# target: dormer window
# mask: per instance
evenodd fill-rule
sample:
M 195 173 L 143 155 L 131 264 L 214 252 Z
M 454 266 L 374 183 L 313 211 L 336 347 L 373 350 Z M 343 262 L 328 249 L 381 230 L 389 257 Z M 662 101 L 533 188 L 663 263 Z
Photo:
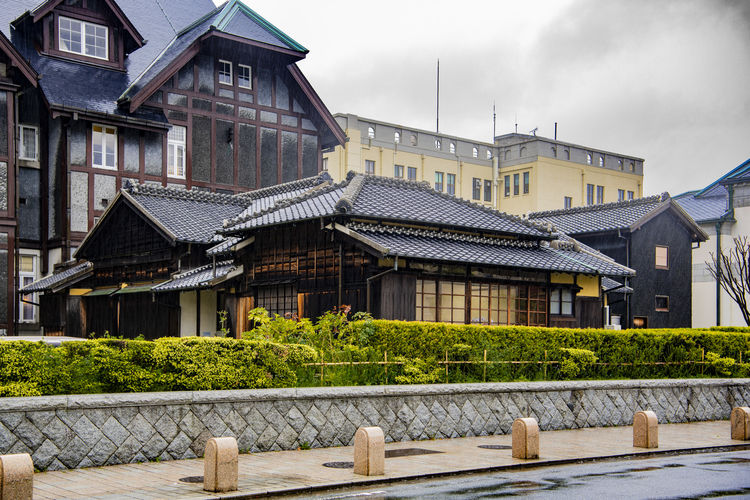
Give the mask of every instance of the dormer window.
M 66 52 L 107 60 L 108 58 L 108 28 L 105 26 L 60 16 L 59 19 L 59 49 Z

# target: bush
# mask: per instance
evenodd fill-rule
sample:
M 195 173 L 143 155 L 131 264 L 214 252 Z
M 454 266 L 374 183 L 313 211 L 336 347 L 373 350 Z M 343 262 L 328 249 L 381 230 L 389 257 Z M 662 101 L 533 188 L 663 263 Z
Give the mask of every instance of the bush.
M 57 349 L 44 344 L 21 341 L 0 343 L 0 366 L 5 367 L 0 373 L 0 396 L 191 390 L 293 387 L 297 385 L 296 372 L 300 365 L 317 360 L 316 351 L 308 346 L 260 341 L 193 337 L 189 338 L 164 338 L 153 341 L 102 339 L 64 343 Z

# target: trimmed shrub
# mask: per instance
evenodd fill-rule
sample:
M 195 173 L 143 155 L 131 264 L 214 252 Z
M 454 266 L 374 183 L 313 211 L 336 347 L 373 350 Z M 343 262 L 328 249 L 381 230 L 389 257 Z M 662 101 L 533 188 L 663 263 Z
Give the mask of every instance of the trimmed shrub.
M 64 343 L 58 348 L 26 341 L 0 342 L 0 383 L 0 396 L 134 392 L 157 391 L 293 387 L 297 385 L 296 372 L 300 365 L 317 360 L 316 351 L 309 346 L 220 338 L 192 338 L 164 338 L 153 341 L 103 339 Z

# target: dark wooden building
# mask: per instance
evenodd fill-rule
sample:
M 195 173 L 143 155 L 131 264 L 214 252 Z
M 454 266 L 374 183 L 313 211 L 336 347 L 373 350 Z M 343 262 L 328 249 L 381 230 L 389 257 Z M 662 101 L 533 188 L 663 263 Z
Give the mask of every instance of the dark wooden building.
M 178 1 L 174 0 L 10 0 L 0 8 L 0 332 L 39 331 L 38 295 L 19 296 L 15 290 L 52 273 L 55 267 L 68 261 L 127 182 L 232 194 L 312 176 L 322 168 L 322 150 L 344 142 L 344 134 L 296 65 L 309 51 L 239 1 L 231 0 L 218 8 L 209 0 Z
M 627 284 L 633 291 L 629 294 L 623 294 L 609 304 L 611 314 L 621 318 L 623 328 L 691 327 L 691 279 L 692 266 L 691 251 L 694 243 L 705 241 L 708 236 L 667 193 L 657 196 L 615 203 L 529 214 L 529 220 L 549 223 L 559 230 L 613 258 L 618 262 L 636 271 L 636 276 L 630 278 Z
M 228 327 L 236 334 L 246 330 L 247 310 L 262 306 L 272 313 L 314 318 L 339 305 L 348 304 L 355 311 L 368 311 L 378 318 L 474 324 L 601 327 L 602 323 L 602 278 L 623 279 L 634 275 L 632 270 L 568 237 L 555 234 L 543 225 L 509 216 L 433 190 L 428 184 L 351 174 L 341 183 L 334 185 L 326 174 L 242 194 L 228 195 L 139 186 L 125 188 L 76 253 L 88 261 L 32 285 L 43 294 L 42 307 L 45 327 L 71 334 L 105 328 L 126 336 L 194 335 L 217 331 L 217 311 L 228 311 Z
M 237 295 L 277 314 L 292 313 L 315 318 L 338 304 L 350 304 L 354 311 L 369 311 L 378 318 L 476 324 L 602 326 L 601 276 L 630 277 L 634 272 L 597 252 L 588 250 L 567 238 L 562 240 L 543 226 L 434 191 L 428 184 L 351 174 L 340 184 L 321 187 L 259 213 L 246 214 L 227 222 L 221 234 L 237 238 L 239 242 L 253 242 L 236 251 L 235 262 L 244 269 L 236 285 Z
M 237 268 L 225 253 L 236 240 L 227 240 L 216 234 L 224 221 L 249 211 L 265 209 L 276 200 L 297 195 L 331 180 L 325 172 L 317 176 L 236 195 L 144 185 L 128 185 L 121 191 L 76 252 L 76 258 L 83 260 L 29 285 L 23 292 L 40 294 L 41 324 L 46 333 L 73 336 L 110 333 L 130 338 L 143 334 L 146 338 L 214 334 L 218 324 L 217 312 L 229 303 L 234 313 L 234 302 L 221 285 Z

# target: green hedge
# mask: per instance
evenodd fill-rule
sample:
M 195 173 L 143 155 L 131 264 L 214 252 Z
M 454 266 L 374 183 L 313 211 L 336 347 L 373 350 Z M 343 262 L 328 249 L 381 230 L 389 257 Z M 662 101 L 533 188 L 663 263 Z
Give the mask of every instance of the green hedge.
M 497 327 L 419 322 L 372 320 L 349 323 L 348 338 L 368 338 L 367 348 L 376 351 L 367 357 L 382 359 L 387 351 L 389 360 L 397 358 L 443 361 L 447 355 L 449 360 L 467 360 L 475 362 L 469 365 L 453 365 L 449 367 L 449 381 L 537 379 L 566 379 L 576 372 L 571 363 L 581 364 L 577 378 L 641 378 L 715 376 L 748 376 L 750 354 L 750 328 L 622 330 L 546 328 L 517 326 Z M 486 349 L 488 361 L 560 361 L 545 368 L 543 364 L 481 364 Z M 330 354 L 331 360 L 346 358 L 343 352 Z
M 10 396 L 161 391 L 293 387 L 297 385 L 296 372 L 300 365 L 318 359 L 315 350 L 308 346 L 290 344 L 286 345 L 267 341 L 193 337 L 189 338 L 164 338 L 152 341 L 105 339 L 63 343 L 60 347 L 51 347 L 41 342 L 15 341 L 0 342 L 0 396 Z

